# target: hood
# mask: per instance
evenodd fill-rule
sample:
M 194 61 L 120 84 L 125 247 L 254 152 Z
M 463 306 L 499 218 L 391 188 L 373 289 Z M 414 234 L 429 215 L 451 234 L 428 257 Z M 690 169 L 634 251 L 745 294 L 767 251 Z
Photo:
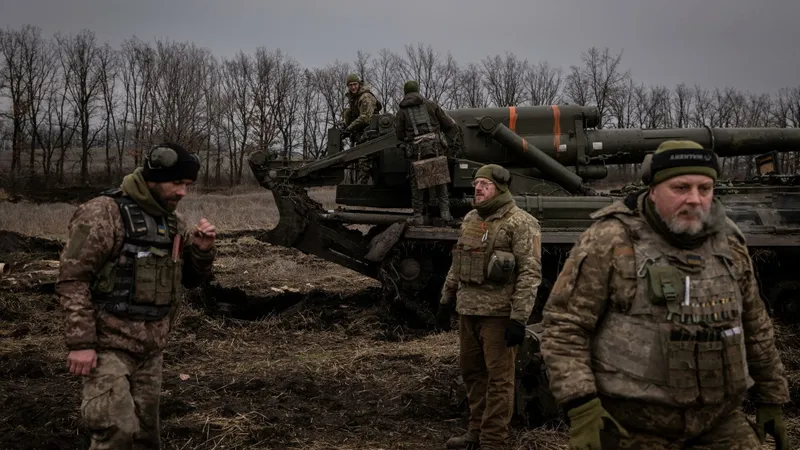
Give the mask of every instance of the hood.
M 424 103 L 425 99 L 420 93 L 416 92 L 412 92 L 405 95 L 399 104 L 399 107 L 404 108 L 420 105 Z

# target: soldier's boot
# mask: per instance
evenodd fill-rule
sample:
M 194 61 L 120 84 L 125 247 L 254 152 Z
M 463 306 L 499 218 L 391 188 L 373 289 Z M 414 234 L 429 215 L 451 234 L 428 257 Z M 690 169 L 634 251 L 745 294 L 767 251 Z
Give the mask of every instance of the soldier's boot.
M 449 198 L 448 196 L 447 185 L 442 185 L 436 186 L 437 191 L 437 195 L 440 212 L 440 217 L 446 222 L 452 221 L 452 216 L 449 210 Z
M 469 430 L 464 435 L 452 437 L 446 441 L 446 446 L 449 449 L 479 449 L 479 430 Z
M 411 200 L 413 212 L 413 217 L 407 220 L 408 223 L 412 225 L 424 225 L 423 210 L 424 204 L 423 200 L 424 192 L 422 189 L 412 189 L 412 198 Z

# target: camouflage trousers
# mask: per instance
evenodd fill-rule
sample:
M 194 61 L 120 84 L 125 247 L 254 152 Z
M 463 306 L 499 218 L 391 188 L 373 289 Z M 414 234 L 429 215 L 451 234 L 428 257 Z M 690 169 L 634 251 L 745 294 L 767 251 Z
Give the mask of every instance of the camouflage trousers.
M 425 202 L 424 197 L 425 192 L 428 191 L 429 201 L 439 207 L 440 213 L 445 212 L 449 212 L 449 195 L 447 185 L 443 184 L 432 186 L 426 189 L 415 189 L 417 182 L 414 170 L 410 170 L 409 175 L 412 197 L 411 202 L 414 216 L 422 216 Z
M 160 439 L 159 407 L 162 375 L 163 352 L 142 361 L 125 352 L 110 350 L 98 350 L 97 355 L 97 366 L 90 375 L 84 378 L 81 409 L 82 417 L 91 434 L 91 450 L 110 449 L 126 449 L 131 450 L 160 449 Z
M 741 450 L 760 449 L 761 445 L 753 429 L 740 407 L 717 419 L 717 423 L 707 425 L 708 430 L 691 438 L 673 437 L 652 431 L 648 432 L 628 426 L 625 422 L 624 414 L 610 413 L 629 431 L 630 437 L 621 437 L 616 427 L 607 425 L 601 432 L 601 438 L 602 448 L 642 450 L 681 450 L 685 449 L 700 450 Z M 658 428 L 660 422 L 670 421 L 671 417 L 649 417 L 654 427 Z M 639 409 L 638 411 L 630 411 L 631 416 L 637 414 L 642 415 L 643 411 Z M 677 410 L 673 416 L 677 417 L 681 414 Z M 604 397 L 603 404 L 607 403 Z M 648 419 L 646 416 L 640 419 Z
M 461 374 L 466 388 L 470 411 L 468 428 L 471 433 L 479 435 L 481 449 L 503 448 L 508 437 L 510 421 L 513 413 L 514 401 L 515 362 L 517 347 L 506 347 L 504 339 L 505 330 L 510 320 L 508 317 L 473 316 L 461 315 L 459 320 L 460 352 L 459 358 Z
M 372 166 L 372 162 L 370 158 L 362 158 L 357 161 L 357 174 L 356 178 L 358 184 L 368 184 L 370 179 L 370 171 Z

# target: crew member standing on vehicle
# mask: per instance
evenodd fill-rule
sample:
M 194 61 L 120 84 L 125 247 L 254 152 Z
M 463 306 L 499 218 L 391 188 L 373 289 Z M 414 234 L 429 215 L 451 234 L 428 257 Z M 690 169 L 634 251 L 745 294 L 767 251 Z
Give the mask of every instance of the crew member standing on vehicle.
M 383 107 L 372 92 L 370 87 L 356 74 L 351 74 L 346 77 L 348 106 L 343 113 L 343 119 L 344 125 L 343 134 L 350 137 L 351 147 L 364 140 L 364 132 L 370 125 L 373 115 L 378 113 Z M 358 160 L 358 167 L 357 179 L 360 184 L 367 184 L 370 176 L 371 158 L 365 157 Z
M 649 187 L 592 214 L 597 221 L 583 233 L 571 250 L 545 306 L 541 347 L 550 376 L 551 391 L 570 419 L 570 448 L 593 449 L 758 449 L 760 445 L 741 408 L 748 391 L 756 407 L 756 432 L 762 443 L 768 433 L 775 438 L 778 450 L 790 449 L 781 406 L 790 400 L 783 365 L 774 343 L 774 330 L 759 291 L 745 239 L 713 192 L 719 169 L 716 154 L 692 141 L 665 141 L 643 165 L 643 180 Z
M 507 439 L 514 405 L 514 381 L 517 346 L 524 341 L 527 325 L 541 280 L 541 237 L 539 223 L 535 218 L 517 206 L 509 190 L 510 172 L 498 165 L 490 164 L 480 168 L 474 173 L 475 206 L 463 219 L 459 238 L 453 250 L 453 262 L 445 281 L 437 314 L 438 326 L 449 329 L 450 315 L 454 307 L 460 316 L 459 334 L 460 342 L 460 369 L 466 387 L 470 410 L 467 434 L 449 439 L 446 444 L 447 448 L 465 448 L 479 445 L 482 450 L 502 449 Z
M 196 287 L 210 277 L 215 256 L 216 227 L 203 218 L 192 230 L 187 230 L 184 221 L 175 212 L 178 203 L 186 194 L 187 187 L 196 180 L 200 165 L 199 160 L 179 145 L 166 143 L 153 148 L 146 157 L 143 166 L 125 177 L 119 189 L 110 190 L 78 207 L 68 225 L 68 238 L 61 258 L 56 290 L 65 315 L 65 342 L 68 350 L 67 365 L 71 374 L 83 376 L 81 414 L 91 434 L 91 449 L 160 449 L 159 401 L 161 386 L 163 351 L 171 330 L 184 287 Z

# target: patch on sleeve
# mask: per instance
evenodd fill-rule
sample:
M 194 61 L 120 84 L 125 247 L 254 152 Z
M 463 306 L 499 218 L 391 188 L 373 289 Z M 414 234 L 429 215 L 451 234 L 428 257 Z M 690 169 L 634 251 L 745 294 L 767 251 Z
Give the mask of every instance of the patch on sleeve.
M 65 253 L 65 257 L 69 259 L 77 259 L 79 256 L 87 238 L 91 231 L 92 226 L 85 224 L 79 224 L 77 228 L 70 238 L 68 246 Z
M 613 250 L 613 255 L 614 257 L 621 256 L 632 256 L 634 255 L 634 251 L 633 247 L 614 247 Z

